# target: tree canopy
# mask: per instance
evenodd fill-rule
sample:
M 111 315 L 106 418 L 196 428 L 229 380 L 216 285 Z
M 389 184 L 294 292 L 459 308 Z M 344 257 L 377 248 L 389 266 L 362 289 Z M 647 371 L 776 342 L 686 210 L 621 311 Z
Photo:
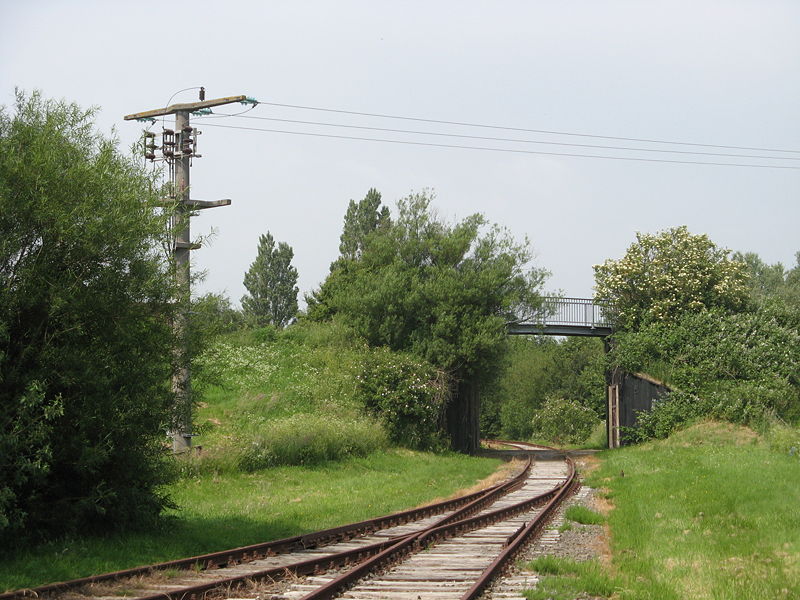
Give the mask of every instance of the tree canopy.
M 94 133 L 92 113 L 73 104 L 43 100 L 39 94 L 18 93 L 14 113 L 0 109 L 0 406 L 0 531 L 7 540 L 11 532 L 34 534 L 116 527 L 156 516 L 168 501 L 157 491 L 167 476 L 161 460 L 171 404 L 169 385 L 174 338 L 170 322 L 174 289 L 170 272 L 156 249 L 165 228 L 164 217 L 155 215 L 156 191 L 140 163 L 119 153 L 116 140 Z
M 243 313 L 260 325 L 272 325 L 276 327 L 284 327 L 296 316 L 298 308 L 297 298 L 298 292 L 297 282 L 299 273 L 291 264 L 294 255 L 291 247 L 284 242 L 279 242 L 276 248 L 274 237 L 269 232 L 260 236 L 257 256 L 244 277 L 244 284 L 249 293 L 242 298 Z
M 351 326 L 373 346 L 385 346 L 393 350 L 406 351 L 423 358 L 449 374 L 461 387 L 460 398 L 465 395 L 464 384 L 475 386 L 492 378 L 506 342 L 506 323 L 531 312 L 540 304 L 538 290 L 545 276 L 544 270 L 526 268 L 530 257 L 528 243 L 516 243 L 507 232 L 497 227 L 489 227 L 481 215 L 473 215 L 451 226 L 437 218 L 431 207 L 431 197 L 425 193 L 412 195 L 398 202 L 396 218 L 384 222 L 363 237 L 360 256 L 337 264 L 319 290 L 310 298 L 308 316 L 316 320 L 339 319 Z
M 747 270 L 743 262 L 731 258 L 729 250 L 717 247 L 705 234 L 692 235 L 685 225 L 653 234 L 636 233 L 636 241 L 628 248 L 624 257 L 618 260 L 606 260 L 603 264 L 594 266 L 596 285 L 595 299 L 610 303 L 610 315 L 618 328 L 629 330 L 650 322 L 672 321 L 685 312 L 696 312 L 714 308 L 731 311 L 744 309 L 748 301 Z
M 364 199 L 358 202 L 350 200 L 344 219 L 343 232 L 340 237 L 340 259 L 347 260 L 354 260 L 359 258 L 363 252 L 368 236 L 380 227 L 386 227 L 390 221 L 389 207 L 381 206 L 381 194 L 373 187 L 367 193 Z

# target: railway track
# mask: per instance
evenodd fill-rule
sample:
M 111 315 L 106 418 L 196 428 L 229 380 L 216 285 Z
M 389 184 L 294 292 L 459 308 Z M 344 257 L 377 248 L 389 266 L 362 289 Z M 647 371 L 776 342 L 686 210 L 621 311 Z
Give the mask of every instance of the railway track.
M 541 528 L 550 512 L 572 488 L 575 474 L 571 461 L 562 457 L 526 462 L 520 473 L 511 479 L 467 496 L 396 514 L 292 538 L 34 588 L 0 594 L 0 600 L 17 600 L 33 597 L 55 600 L 182 600 L 200 600 L 205 596 L 226 597 L 279 598 L 287 600 L 334 598 L 344 591 L 346 598 L 474 598 L 498 574 L 524 541 Z M 523 451 L 541 450 L 545 447 L 505 442 Z M 280 590 L 262 586 L 287 579 Z

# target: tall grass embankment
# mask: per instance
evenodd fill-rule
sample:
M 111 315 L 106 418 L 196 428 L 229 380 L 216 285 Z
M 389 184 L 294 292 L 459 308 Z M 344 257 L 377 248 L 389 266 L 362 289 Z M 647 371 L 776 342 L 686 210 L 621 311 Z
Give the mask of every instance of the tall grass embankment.
M 663 600 L 722 598 L 729 600 L 800 598 L 800 461 L 797 456 L 797 430 L 774 428 L 764 437 L 745 427 L 719 422 L 703 422 L 678 432 L 667 439 L 602 453 L 603 466 L 591 476 L 589 484 L 598 488 L 614 506 L 608 517 L 613 558 L 610 570 L 619 599 L 657 598 Z

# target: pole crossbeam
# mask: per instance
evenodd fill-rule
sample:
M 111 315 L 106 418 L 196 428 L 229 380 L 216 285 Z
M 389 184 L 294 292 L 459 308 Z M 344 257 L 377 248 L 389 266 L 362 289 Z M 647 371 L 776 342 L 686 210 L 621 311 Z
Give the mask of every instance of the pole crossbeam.
M 248 96 L 242 95 L 233 96 L 201 101 L 192 103 L 186 103 L 174 104 L 167 107 L 145 111 L 124 116 L 124 120 L 130 120 L 143 119 L 174 114 L 181 112 L 193 112 L 201 109 L 228 104 L 240 102 L 245 102 Z

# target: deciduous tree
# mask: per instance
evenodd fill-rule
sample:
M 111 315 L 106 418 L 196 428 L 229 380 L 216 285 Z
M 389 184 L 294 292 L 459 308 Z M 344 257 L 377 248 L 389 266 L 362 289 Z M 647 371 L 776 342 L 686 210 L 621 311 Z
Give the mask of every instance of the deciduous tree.
M 309 317 L 315 319 L 339 318 L 350 325 L 372 345 L 411 352 L 450 374 L 456 383 L 457 392 L 448 407 L 447 420 L 453 446 L 460 450 L 472 451 L 477 444 L 477 390 L 493 377 L 506 343 L 506 323 L 519 317 L 521 312 L 532 312 L 539 303 L 538 290 L 545 274 L 542 270 L 526 267 L 530 257 L 527 243 L 516 243 L 503 229 L 488 226 L 482 216 L 474 214 L 453 226 L 437 219 L 430 208 L 431 198 L 425 193 L 410 196 L 398 203 L 396 218 L 367 236 L 359 257 L 343 269 L 334 269 L 310 304 Z
M 363 199 L 359 201 L 350 200 L 344 219 L 343 233 L 340 237 L 340 258 L 346 260 L 354 260 L 360 257 L 364 250 L 367 237 L 373 232 L 388 225 L 390 221 L 389 208 L 381 205 L 381 195 L 376 189 L 371 188 Z
M 287 244 L 281 241 L 276 247 L 274 237 L 268 232 L 259 238 L 258 255 L 245 275 L 244 284 L 249 293 L 242 298 L 243 311 L 260 325 L 270 324 L 277 327 L 285 327 L 296 315 L 298 307 L 297 301 L 298 289 L 297 285 L 298 272 L 291 264 L 293 257 L 293 249 Z
M 144 172 L 140 161 L 121 155 L 116 140 L 94 132 L 93 110 L 83 110 L 73 104 L 45 100 L 38 94 L 17 94 L 14 111 L 0 110 L 0 407 L 0 536 L 4 540 L 19 539 L 22 534 L 40 536 L 124 526 L 154 518 L 168 502 L 158 488 L 166 481 L 163 444 L 171 406 L 170 379 L 174 340 L 170 323 L 174 292 L 169 271 L 157 250 L 166 223 L 153 209 L 157 196 L 152 179 Z

